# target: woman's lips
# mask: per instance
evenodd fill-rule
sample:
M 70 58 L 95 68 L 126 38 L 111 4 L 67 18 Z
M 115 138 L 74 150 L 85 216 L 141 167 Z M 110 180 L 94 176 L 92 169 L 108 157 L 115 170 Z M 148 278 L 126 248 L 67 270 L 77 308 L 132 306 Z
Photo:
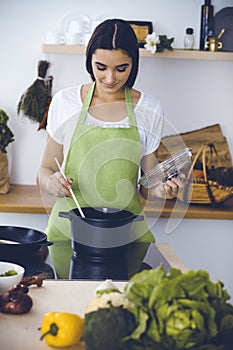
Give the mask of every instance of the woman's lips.
M 106 87 L 105 88 L 111 89 L 115 87 L 117 85 L 115 84 L 108 84 L 104 83 L 102 84 Z

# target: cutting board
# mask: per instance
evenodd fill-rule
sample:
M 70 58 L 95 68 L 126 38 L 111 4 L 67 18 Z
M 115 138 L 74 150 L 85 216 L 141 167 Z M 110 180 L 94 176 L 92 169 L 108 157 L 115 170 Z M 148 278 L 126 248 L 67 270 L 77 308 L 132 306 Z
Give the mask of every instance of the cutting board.
M 179 134 L 164 136 L 161 140 L 160 145 L 156 152 L 156 156 L 160 162 L 168 158 L 171 154 L 176 152 L 186 147 L 192 148 L 193 159 L 201 147 L 205 143 L 214 143 L 220 157 L 222 166 L 228 167 L 232 167 L 232 160 L 229 149 L 227 141 L 222 131 L 220 124 L 215 124 L 206 127 L 195 130 L 192 130 L 187 132 L 183 132 Z M 216 157 L 213 157 L 213 164 L 218 164 L 218 161 Z

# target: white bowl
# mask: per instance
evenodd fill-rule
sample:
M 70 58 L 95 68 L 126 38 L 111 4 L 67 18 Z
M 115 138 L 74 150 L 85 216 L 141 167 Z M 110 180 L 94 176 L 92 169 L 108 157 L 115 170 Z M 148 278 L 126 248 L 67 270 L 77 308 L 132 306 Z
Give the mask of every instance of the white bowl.
M 1 262 L 0 260 L 0 275 L 5 273 L 10 270 L 14 270 L 18 273 L 17 274 L 10 276 L 0 276 L 0 294 L 4 293 L 5 292 L 15 285 L 17 285 L 21 280 L 24 274 L 25 270 L 23 267 L 14 263 L 8 262 Z

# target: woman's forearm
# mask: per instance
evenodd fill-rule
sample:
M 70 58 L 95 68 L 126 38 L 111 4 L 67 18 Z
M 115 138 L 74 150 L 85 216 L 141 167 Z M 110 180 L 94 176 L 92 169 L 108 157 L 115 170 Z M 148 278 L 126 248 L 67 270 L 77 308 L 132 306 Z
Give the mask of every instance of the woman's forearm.
M 65 180 L 60 172 L 54 158 L 58 160 L 59 164 L 62 164 L 63 158 L 63 145 L 59 144 L 48 135 L 48 137 L 42 161 L 38 173 L 36 181 L 38 186 L 43 190 L 45 190 L 49 193 L 59 197 L 70 196 L 69 187 L 72 183 L 72 179 Z
M 46 190 L 48 193 L 49 191 L 49 189 L 48 185 L 50 176 L 54 173 L 53 171 L 47 168 L 40 168 L 36 179 L 37 183 L 37 185 L 41 188 L 39 189 Z

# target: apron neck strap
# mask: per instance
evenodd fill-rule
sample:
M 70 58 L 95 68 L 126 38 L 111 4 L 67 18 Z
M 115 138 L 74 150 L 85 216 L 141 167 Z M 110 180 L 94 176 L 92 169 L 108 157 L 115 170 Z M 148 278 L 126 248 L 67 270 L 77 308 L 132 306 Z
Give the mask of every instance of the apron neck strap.
M 91 103 L 92 98 L 94 91 L 96 82 L 94 81 L 91 86 L 83 103 L 83 104 L 79 117 L 78 123 L 79 125 L 84 124 L 85 120 L 89 107 Z M 132 100 L 130 92 L 130 89 L 126 86 L 124 90 L 125 92 L 125 96 L 127 112 L 130 126 L 135 126 L 136 124 L 135 116 L 134 114 Z
M 136 126 L 136 122 L 134 113 L 132 100 L 129 87 L 127 85 L 125 88 L 125 96 L 127 112 L 130 126 Z
M 82 109 L 81 109 L 79 117 L 78 122 L 79 125 L 84 124 L 85 119 L 91 102 L 95 87 L 95 81 L 94 81 L 91 86 L 83 103 Z

